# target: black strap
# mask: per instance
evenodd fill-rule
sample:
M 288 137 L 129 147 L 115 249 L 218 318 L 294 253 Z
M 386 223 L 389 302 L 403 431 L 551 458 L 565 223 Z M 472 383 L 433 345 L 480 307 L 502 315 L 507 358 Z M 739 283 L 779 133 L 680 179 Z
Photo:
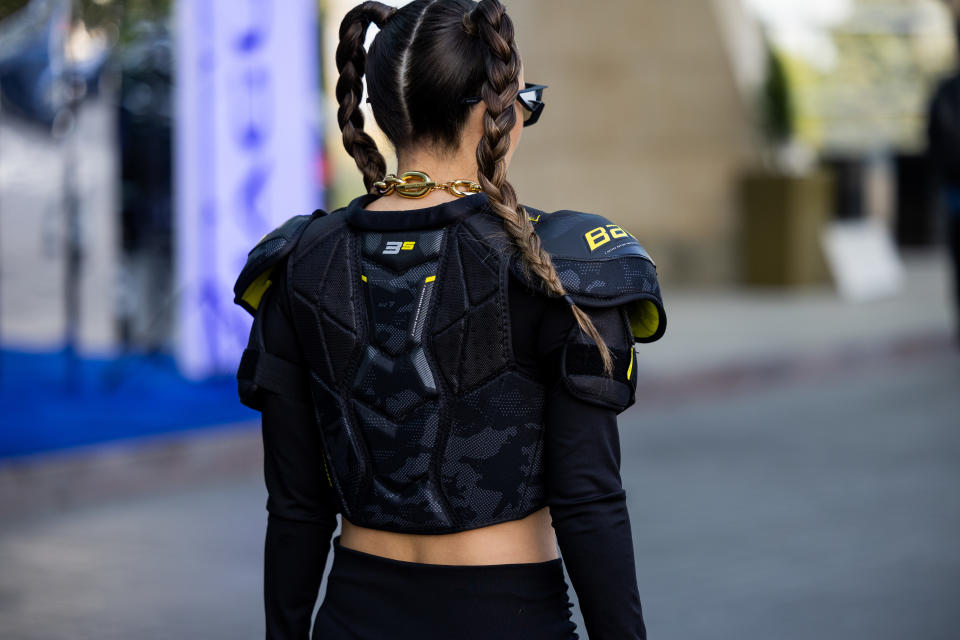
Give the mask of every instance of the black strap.
M 636 381 L 636 374 L 631 369 L 631 349 L 610 348 L 613 359 L 613 375 L 608 377 L 604 371 L 603 363 L 599 350 L 595 344 L 568 343 L 563 350 L 561 358 L 561 370 L 565 386 L 572 395 L 587 402 L 614 409 L 619 413 L 633 404 Z
M 567 345 L 564 361 L 564 372 L 568 375 L 576 375 L 580 374 L 606 377 L 604 370 L 602 357 L 599 348 L 594 344 L 587 344 L 576 343 Z M 627 374 L 631 366 L 631 358 L 630 349 L 625 349 L 614 347 L 609 347 L 613 360 L 613 378 L 622 381 L 628 380 Z
M 243 353 L 237 374 L 238 380 L 254 385 L 248 391 L 255 393 L 260 390 L 265 390 L 295 400 L 303 402 L 309 402 L 310 394 L 307 384 L 308 372 L 306 368 L 279 357 L 269 352 L 246 348 Z

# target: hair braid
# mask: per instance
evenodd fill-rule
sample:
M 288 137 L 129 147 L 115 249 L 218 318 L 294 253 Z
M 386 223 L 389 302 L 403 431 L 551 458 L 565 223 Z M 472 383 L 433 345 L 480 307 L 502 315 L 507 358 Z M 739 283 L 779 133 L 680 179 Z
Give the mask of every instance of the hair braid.
M 364 117 L 360 107 L 363 89 L 362 81 L 366 60 L 364 45 L 367 31 L 371 23 L 381 27 L 396 13 L 397 9 L 376 1 L 366 1 L 349 11 L 341 23 L 339 34 L 340 39 L 336 52 L 336 65 L 340 74 L 334 91 L 338 102 L 338 123 L 343 135 L 343 143 L 346 150 L 354 159 L 363 176 L 366 189 L 371 192 L 374 182 L 382 179 L 386 173 L 386 162 L 372 138 L 364 130 Z
M 510 147 L 510 133 L 516 122 L 515 102 L 517 97 L 520 60 L 514 39 L 513 24 L 499 0 L 482 0 L 475 8 L 464 16 L 463 25 L 468 35 L 478 36 L 487 44 L 486 77 L 480 92 L 487 109 L 482 119 L 484 134 L 477 148 L 477 157 L 480 183 L 488 197 L 493 211 L 504 220 L 504 226 L 520 253 L 522 267 L 537 276 L 548 290 L 557 296 L 565 296 L 566 292 L 548 253 L 543 247 L 525 210 L 518 203 L 516 192 L 506 177 L 506 155 Z M 600 351 L 606 373 L 610 375 L 612 371 L 612 357 L 608 348 L 588 315 L 575 304 L 571 304 L 571 310 L 579 326 L 596 344 Z

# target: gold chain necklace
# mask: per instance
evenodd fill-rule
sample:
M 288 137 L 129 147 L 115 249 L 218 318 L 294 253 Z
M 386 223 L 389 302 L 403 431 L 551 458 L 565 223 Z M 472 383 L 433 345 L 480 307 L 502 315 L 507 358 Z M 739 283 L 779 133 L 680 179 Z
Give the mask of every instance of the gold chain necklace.
M 439 184 L 431 179 L 426 173 L 418 171 L 410 171 L 402 174 L 398 177 L 394 174 L 388 174 L 383 180 L 374 183 L 374 187 L 379 195 L 384 196 L 394 193 L 407 198 L 423 198 L 429 193 L 436 190 L 444 190 L 457 197 L 464 197 L 472 193 L 482 192 L 482 187 L 478 183 L 464 179 L 454 180 Z

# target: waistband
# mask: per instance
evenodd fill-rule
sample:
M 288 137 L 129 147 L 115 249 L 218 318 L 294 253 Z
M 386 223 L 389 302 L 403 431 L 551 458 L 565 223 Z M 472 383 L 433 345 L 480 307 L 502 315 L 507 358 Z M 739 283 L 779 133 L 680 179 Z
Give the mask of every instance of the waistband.
M 324 625 L 332 625 L 341 630 L 349 630 L 350 637 L 408 639 L 457 637 L 466 640 L 497 638 L 501 640 L 568 640 L 577 638 L 561 558 L 541 562 L 479 565 L 450 565 L 409 562 L 379 556 L 343 547 L 338 536 L 334 540 L 334 555 L 325 598 L 317 618 L 316 637 L 323 637 Z

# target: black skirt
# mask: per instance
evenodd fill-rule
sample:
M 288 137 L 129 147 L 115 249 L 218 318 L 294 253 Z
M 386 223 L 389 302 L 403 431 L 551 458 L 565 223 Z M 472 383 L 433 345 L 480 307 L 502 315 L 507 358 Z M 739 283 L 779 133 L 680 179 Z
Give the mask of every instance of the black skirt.
M 481 565 L 443 565 L 406 562 L 369 554 L 341 546 L 339 535 L 334 540 L 334 554 L 325 597 L 314 622 L 312 640 L 387 640 L 478 639 L 569 640 L 578 638 L 570 613 L 571 608 L 561 559 L 532 563 Z

